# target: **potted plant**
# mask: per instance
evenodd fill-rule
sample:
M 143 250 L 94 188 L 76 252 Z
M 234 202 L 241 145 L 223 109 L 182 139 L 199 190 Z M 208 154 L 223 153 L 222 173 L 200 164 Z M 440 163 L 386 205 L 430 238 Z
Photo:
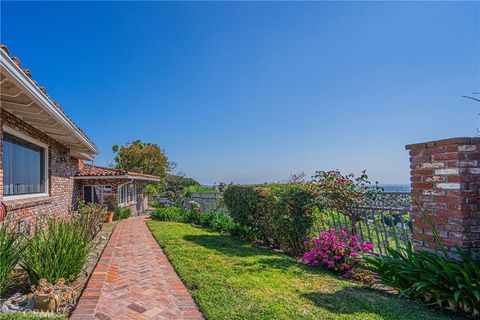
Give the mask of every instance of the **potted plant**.
M 104 199 L 104 204 L 107 210 L 107 214 L 105 222 L 110 223 L 112 222 L 114 217 L 114 213 L 118 206 L 117 203 L 118 203 L 116 195 L 112 194 L 108 194 L 110 195 L 106 195 Z

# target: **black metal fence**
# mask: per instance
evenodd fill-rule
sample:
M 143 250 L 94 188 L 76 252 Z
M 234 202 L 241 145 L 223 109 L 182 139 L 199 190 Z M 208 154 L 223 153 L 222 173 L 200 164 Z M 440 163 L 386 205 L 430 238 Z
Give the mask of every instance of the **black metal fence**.
M 370 195 L 365 201 L 363 205 L 356 208 L 356 214 L 360 217 L 360 221 L 356 223 L 357 234 L 361 236 L 362 240 L 370 242 L 375 245 L 375 250 L 380 254 L 384 253 L 386 247 L 397 249 L 405 247 L 408 240 L 412 240 L 412 213 L 411 196 L 410 192 L 379 192 Z M 220 192 L 209 193 L 199 192 L 194 192 L 189 197 L 184 200 L 184 207 L 188 209 L 190 201 L 195 201 L 203 211 L 227 211 L 220 200 L 222 195 Z M 331 211 L 326 213 L 328 220 L 328 227 L 339 230 L 345 226 L 351 226 L 350 218 L 338 212 Z
M 412 215 L 411 194 L 408 192 L 379 192 L 366 199 L 364 204 L 356 208 L 356 215 L 360 217 L 360 221 L 356 223 L 357 234 L 359 234 L 363 240 L 373 243 L 377 252 L 381 254 L 385 252 L 386 247 L 397 249 L 405 247 L 408 240 L 412 240 Z M 329 227 L 336 229 L 340 229 L 345 226 L 351 226 L 350 218 L 337 212 L 329 212 Z

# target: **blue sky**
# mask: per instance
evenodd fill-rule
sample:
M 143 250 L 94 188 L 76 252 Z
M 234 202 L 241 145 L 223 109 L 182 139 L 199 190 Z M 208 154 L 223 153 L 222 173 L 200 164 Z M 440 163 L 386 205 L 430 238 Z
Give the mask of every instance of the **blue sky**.
M 286 180 L 291 173 L 302 171 L 310 175 L 316 170 L 340 169 L 350 173 L 367 169 L 372 179 L 385 183 L 409 183 L 409 163 L 405 144 L 458 136 L 473 136 L 478 123 L 478 105 L 459 96 L 480 90 L 480 2 L 401 2 L 234 3 L 98 2 L 9 2 L 1 1 L 1 40 L 22 63 L 101 149 L 95 164 L 104 165 L 112 162 L 111 146 L 138 139 L 159 144 L 184 173 L 206 184 L 223 181 L 245 183 Z

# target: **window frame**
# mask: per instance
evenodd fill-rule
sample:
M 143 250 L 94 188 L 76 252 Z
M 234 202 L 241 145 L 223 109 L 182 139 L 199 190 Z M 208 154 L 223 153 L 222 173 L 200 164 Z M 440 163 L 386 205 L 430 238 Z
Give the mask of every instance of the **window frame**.
M 136 184 L 132 183 L 131 182 L 128 186 L 128 190 L 127 192 L 131 198 L 132 199 L 128 202 L 131 203 L 136 203 L 137 201 L 137 191 Z
M 85 187 L 90 187 L 91 189 L 91 199 L 94 201 L 89 203 L 91 203 L 99 205 L 105 206 L 105 200 L 104 198 L 106 194 L 112 194 L 113 190 L 112 185 L 107 185 L 109 184 L 103 185 L 96 185 L 86 184 L 88 185 L 83 185 L 82 188 L 83 197 L 85 200 Z M 95 201 L 94 192 L 98 187 L 100 191 L 100 194 L 97 194 L 97 196 L 99 201 L 97 204 Z M 110 188 L 110 193 L 105 193 L 104 190 L 105 186 L 106 187 Z
M 128 204 L 128 200 L 127 198 L 128 196 L 125 191 L 124 202 L 120 201 L 122 200 L 122 193 L 124 193 L 124 192 L 121 192 L 122 189 L 127 190 L 128 183 L 124 183 L 119 185 L 118 184 L 117 189 L 118 205 L 121 206 L 127 205 Z
M 50 196 L 49 189 L 49 145 L 39 141 L 25 134 L 18 131 L 7 126 L 3 126 L 3 132 L 5 132 L 22 140 L 24 140 L 37 146 L 44 149 L 44 173 L 43 171 L 44 179 L 44 186 L 45 192 L 41 193 L 34 193 L 18 195 L 3 195 L 4 201 L 15 200 L 29 199 L 33 198 L 46 197 Z M 2 187 L 4 187 L 4 182 L 2 179 Z M 3 136 L 1 141 L 3 147 Z M 2 154 L 2 164 L 3 162 L 3 152 Z
M 117 190 L 118 204 L 120 206 L 127 206 L 133 203 L 137 203 L 137 187 L 135 183 L 130 182 L 126 182 L 117 186 Z M 130 189 L 131 187 L 134 191 L 132 199 L 129 202 Z M 121 202 L 122 197 L 121 195 L 122 191 L 121 193 L 122 188 L 124 191 L 124 202 Z

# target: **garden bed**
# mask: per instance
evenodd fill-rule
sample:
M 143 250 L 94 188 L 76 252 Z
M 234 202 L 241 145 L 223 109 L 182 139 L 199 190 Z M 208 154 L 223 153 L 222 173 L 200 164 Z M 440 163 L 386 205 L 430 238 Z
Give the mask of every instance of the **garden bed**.
M 148 226 L 201 309 L 207 319 L 459 319 L 455 316 L 443 313 L 412 301 L 399 299 L 393 295 L 364 287 L 341 279 L 329 273 L 304 266 L 291 257 L 265 249 L 255 247 L 232 236 L 208 231 L 182 223 L 149 221 Z
M 79 298 L 88 281 L 88 280 L 100 257 L 118 221 L 115 222 L 107 224 L 103 224 L 102 228 L 95 237 L 94 241 L 96 245 L 92 252 L 90 253 L 88 261 L 83 270 L 71 286 L 75 289 L 76 293 L 75 301 Z M 24 296 L 30 292 L 30 288 L 28 276 L 23 269 L 17 269 L 13 275 L 14 279 L 14 285 L 8 289 L 2 297 L 0 297 L 0 306 L 11 297 L 17 294 Z M 58 315 L 36 313 L 36 312 L 28 312 L 0 313 L 0 320 L 29 319 L 65 319 L 65 317 Z M 74 309 L 75 305 L 72 305 L 64 312 L 69 314 Z

